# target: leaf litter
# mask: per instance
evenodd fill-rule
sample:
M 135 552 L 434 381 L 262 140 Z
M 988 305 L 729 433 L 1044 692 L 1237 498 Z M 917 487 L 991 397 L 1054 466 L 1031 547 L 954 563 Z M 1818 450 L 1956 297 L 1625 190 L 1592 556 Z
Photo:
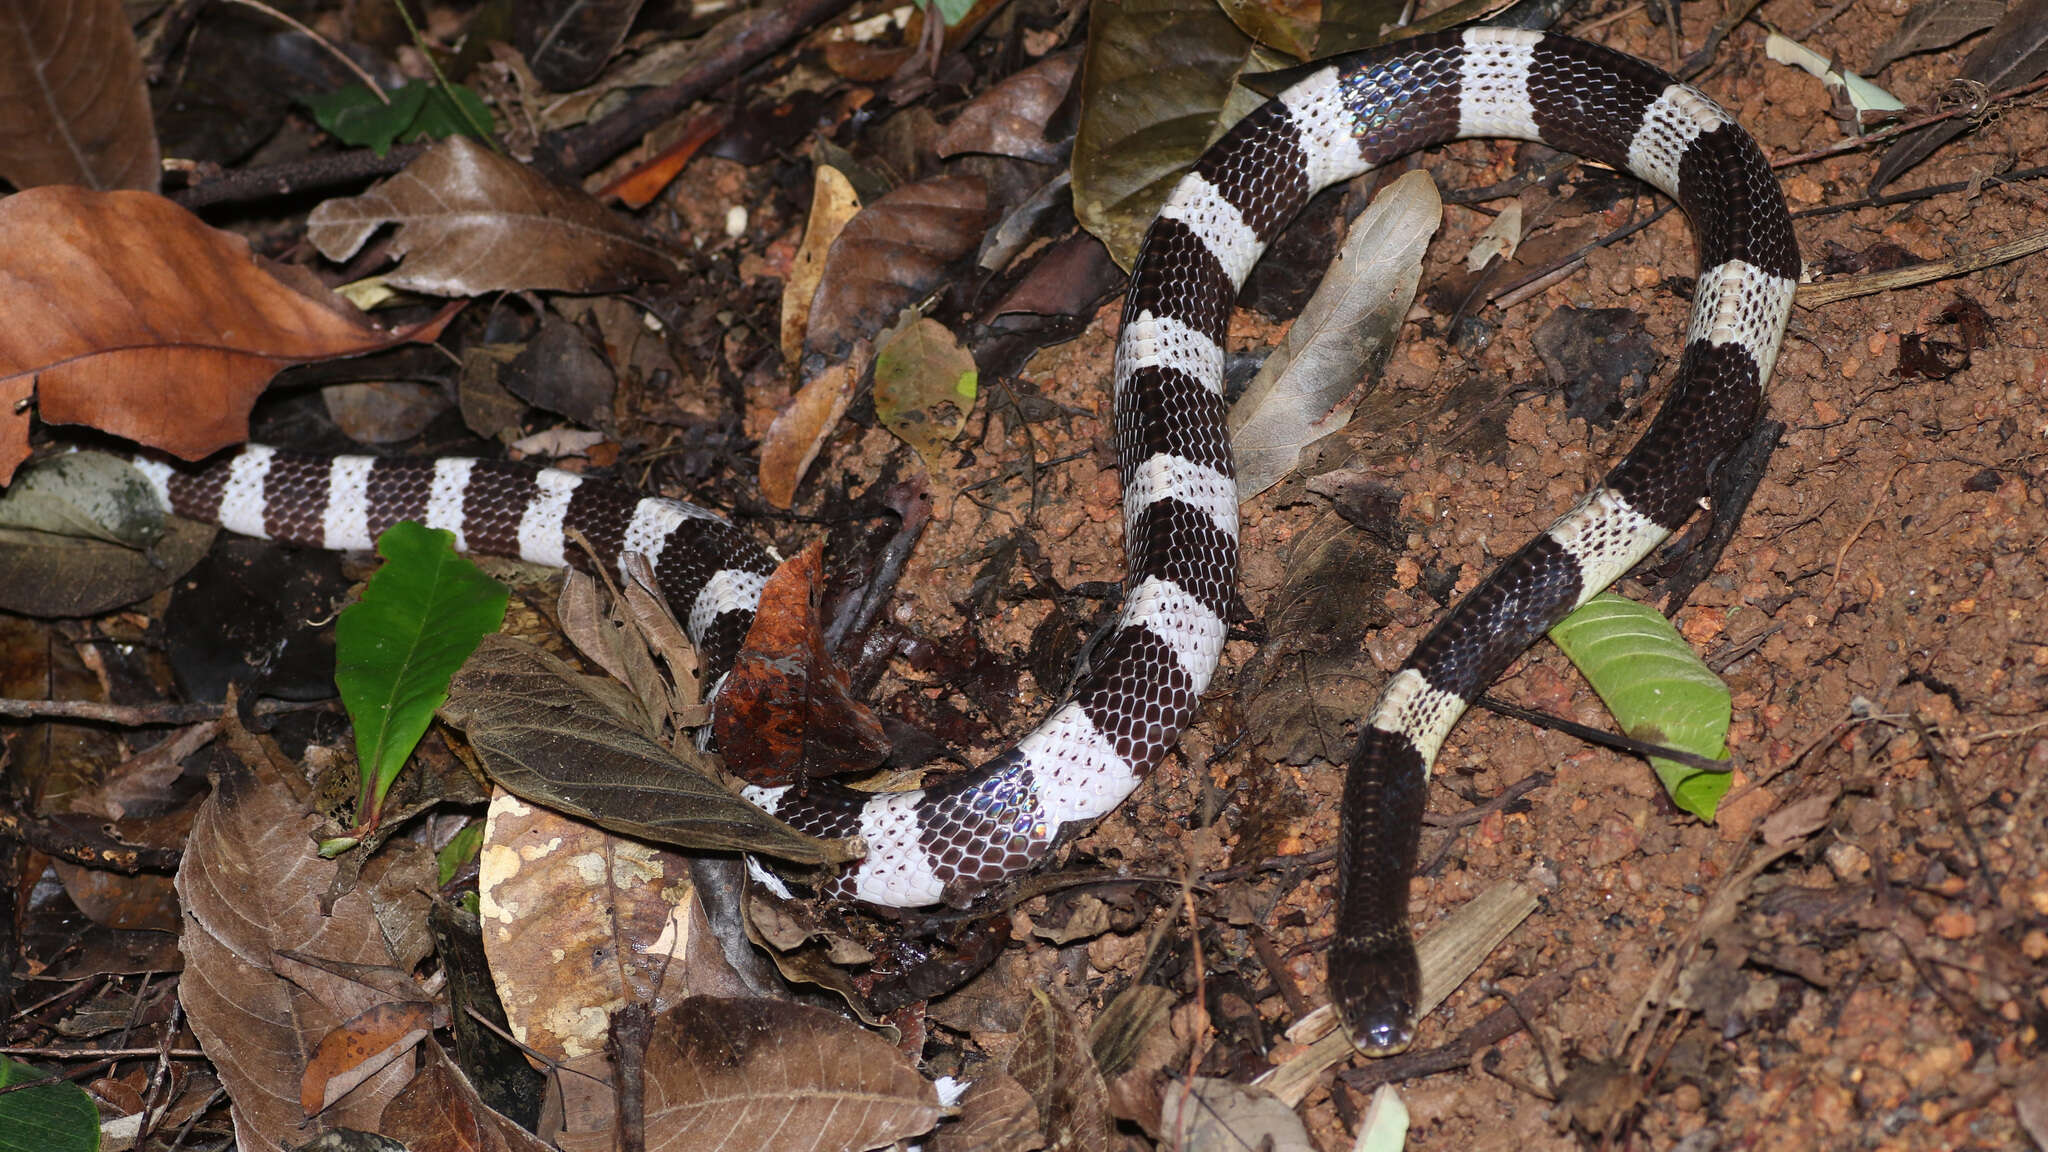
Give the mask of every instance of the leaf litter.
M 2021 1139 L 2037 1067 L 2042 848 L 2025 781 L 2040 774 L 2040 638 L 2027 629 L 2044 526 L 2031 452 L 2043 386 L 2031 313 L 2037 259 L 1970 274 L 1986 319 L 1967 356 L 1906 355 L 1906 342 L 1954 343 L 1941 314 L 1959 287 L 1932 283 L 1802 311 L 1786 344 L 1771 410 L 1790 427 L 1734 546 L 1676 623 L 1734 690 L 1737 785 L 1711 829 L 1667 811 L 1638 763 L 1481 715 L 1462 726 L 1446 753 L 1416 896 L 1424 927 L 1496 880 L 1517 879 L 1544 896 L 1544 905 L 1428 1023 L 1425 1038 L 1477 1036 L 1496 1017 L 1514 1025 L 1487 1042 L 1527 1072 L 1533 1052 L 1498 993 L 1531 990 L 1524 1014 L 1636 1075 L 1633 1139 L 1824 1143 L 1846 1132 L 1918 1148 Z M 1585 248 L 1572 272 L 1527 290 L 1544 308 L 1419 308 L 1364 419 L 1247 509 L 1245 601 L 1255 619 L 1269 610 L 1328 493 L 1392 492 L 1351 509 L 1396 547 L 1337 597 L 1387 626 L 1310 638 L 1271 618 L 1263 677 L 1296 684 L 1317 706 L 1282 714 L 1218 690 L 1196 730 L 1132 803 L 1070 849 L 1071 875 L 1041 877 L 1012 912 L 1015 940 L 987 974 L 911 1023 L 928 1073 L 1032 1064 L 1044 991 L 1083 1022 L 1148 980 L 1174 999 L 1148 1036 L 1175 1039 L 1174 1075 L 1246 1079 L 1313 1046 L 1284 1030 L 1320 992 L 1317 944 L 1327 929 L 1329 814 L 1350 719 L 1445 597 L 1570 501 L 1638 426 L 1644 401 L 1623 395 L 1613 430 L 1578 420 L 1528 384 L 1545 375 L 1529 333 L 1554 306 L 1630 309 L 1666 356 L 1680 335 L 1690 245 L 1679 220 L 1662 219 L 1618 246 Z M 955 470 L 962 497 L 943 502 L 855 669 L 862 684 L 901 653 L 882 696 L 928 698 L 911 716 L 953 715 L 948 733 L 994 745 L 1018 720 L 997 722 L 978 669 L 1030 650 L 1041 624 L 1082 631 L 1108 610 L 1098 590 L 1121 575 L 1103 386 L 1115 314 L 1103 309 L 1071 345 L 1005 352 L 985 391 L 1022 417 L 989 421 L 983 405 L 928 468 Z M 668 490 L 719 486 L 737 453 L 722 388 L 747 394 L 743 426 L 759 431 L 792 386 L 772 355 L 779 284 L 806 208 L 758 169 L 702 154 L 676 177 L 676 212 L 709 221 L 683 281 L 641 289 L 701 395 L 650 402 L 626 388 L 621 411 L 667 413 L 665 425 L 621 424 L 635 478 Z M 2024 156 L 2041 112 L 2020 103 L 1980 122 L 1969 146 L 1941 149 L 1908 177 L 1956 187 L 1882 208 L 1854 206 L 1870 154 L 1845 153 L 1787 170 L 1784 182 L 1815 265 L 1898 250 L 1925 259 L 2042 229 L 2027 181 L 1983 162 Z M 909 458 L 870 422 L 861 360 L 801 439 L 808 469 L 784 468 L 784 502 L 815 516 Z M 1748 30 L 1735 32 L 1702 82 L 1785 157 L 1839 138 L 1819 84 L 1766 67 Z M 1508 1080 L 1452 1070 L 1409 1090 L 1432 1135 L 1473 1147 L 1574 1147 Z M 60 683 L 125 694 L 150 681 L 131 652 L 144 615 L 130 612 L 10 655 L 10 705 Z M 1041 1104 L 1082 1147 L 1103 1129 L 1065 1118 L 1116 1115 L 1153 1139 L 1165 1079 L 1109 1084 L 1100 1110 L 1041 1076 L 1027 1126 L 1003 1078 L 977 1079 L 1019 1147 L 1044 1139 Z M 1556 655 L 1538 650 L 1499 686 L 1508 697 L 1599 725 L 1604 718 Z M 1297 1114 L 1330 1147 L 1360 1118 L 1367 1068 L 1306 1080 Z M 633 689 L 583 696 L 673 756 L 673 699 L 637 664 Z M 1893 13 L 1850 8 L 1801 38 L 1854 62 L 1901 29 Z M 1896 59 L 1882 80 L 1905 99 L 1930 105 L 1973 42 Z M 1510 178 L 1514 146 L 1469 143 L 1429 158 L 1451 189 Z M 1647 200 L 1603 198 L 1567 170 L 1589 240 L 1638 222 Z M 93 747 L 41 721 L 9 732 L 10 773 L 42 772 L 31 750 Z M 1042 711 L 1065 668 L 1033 661 L 1002 696 L 1019 717 Z M 977 548 L 1014 533 L 1043 547 L 977 590 Z M 1437 280 L 1486 221 L 1456 206 L 1424 276 Z M 1595 35 L 1669 63 L 1664 36 L 1627 14 Z M 932 659 L 933 645 L 962 649 L 959 604 L 978 605 L 966 633 L 985 660 Z M 917 105 L 892 120 L 891 157 L 915 155 Z M 1241 317 L 1231 352 L 1262 352 L 1277 329 Z M 330 957 L 297 973 L 320 988 L 360 984 Z M 991 337 L 958 321 L 956 298 L 935 312 L 979 355 Z M 1272 758 L 1231 751 L 1240 733 L 1298 750 Z M 28 654 L 47 650 L 77 665 L 39 680 Z M 982 167 L 991 212 L 1011 202 L 1010 182 Z M 610 1115 L 587 1092 L 565 1102 L 579 1119 Z M 151 977 L 111 976 L 111 994 L 148 993 Z M 1060 41 L 1032 27 L 989 35 L 1042 46 Z M 427 813 L 420 835 L 442 836 L 462 816 Z M 1778 846 L 1761 866 L 1743 839 L 1753 829 Z M 1256 633 L 1244 632 L 1226 668 L 1247 667 Z M 1531 212 L 1536 273 L 1550 227 Z M 805 104 L 843 126 L 850 104 Z M 901 312 L 901 302 L 860 322 L 868 333 Z M 1773 12 L 1793 31 L 1822 12 Z M 737 230 L 715 227 L 732 206 L 747 209 Z M 1184 899 L 1164 883 L 1193 874 Z M 1459 316 L 1455 346 L 1435 338 Z

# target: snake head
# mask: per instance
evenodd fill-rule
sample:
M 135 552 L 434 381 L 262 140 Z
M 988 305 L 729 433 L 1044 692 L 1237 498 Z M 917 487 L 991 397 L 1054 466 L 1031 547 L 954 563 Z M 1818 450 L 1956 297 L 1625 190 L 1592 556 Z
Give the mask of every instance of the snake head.
M 1421 999 L 1419 966 L 1412 941 L 1404 931 L 1397 937 L 1340 938 L 1332 947 L 1329 965 L 1332 998 L 1345 1029 L 1354 1046 L 1369 1056 L 1391 1056 L 1406 1050 L 1413 1039 L 1418 1005 Z

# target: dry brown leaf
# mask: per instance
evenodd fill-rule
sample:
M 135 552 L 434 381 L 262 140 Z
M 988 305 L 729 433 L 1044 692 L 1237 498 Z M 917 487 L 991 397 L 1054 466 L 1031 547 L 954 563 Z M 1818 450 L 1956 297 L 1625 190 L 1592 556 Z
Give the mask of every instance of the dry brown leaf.
M 1170 1152 L 1235 1152 L 1239 1149 L 1254 1148 L 1277 1152 L 1313 1152 L 1316 1146 L 1309 1138 L 1300 1118 L 1289 1105 L 1260 1089 L 1216 1078 L 1198 1077 L 1169 1086 L 1162 1111 L 1162 1147 Z
M 1066 150 L 1046 139 L 1046 127 L 1065 100 L 1081 61 L 1080 51 L 1056 53 L 998 83 L 973 100 L 941 134 L 934 149 L 941 158 L 967 152 L 1012 156 L 1047 164 L 1060 162 Z
M 642 280 L 674 275 L 676 263 L 629 220 L 610 211 L 579 189 L 557 186 L 538 173 L 464 136 L 441 141 L 395 176 L 358 197 L 323 202 L 308 217 L 308 237 L 331 261 L 350 259 L 381 226 L 396 224 L 388 251 L 405 260 L 384 278 L 390 285 L 433 295 L 466 296 L 498 291 L 546 290 L 588 293 L 616 290 Z
M 647 1152 L 859 1152 L 930 1131 L 941 1115 L 937 1093 L 903 1054 L 882 1037 L 826 1011 L 782 1001 L 692 997 L 657 1020 L 646 1056 Z
M 729 770 L 747 782 L 765 787 L 796 784 L 867 770 L 879 765 L 891 748 L 877 716 L 853 696 L 848 674 L 827 651 L 819 605 L 822 588 L 822 542 L 815 542 L 781 565 L 763 588 L 757 613 L 741 651 L 713 706 L 713 729 Z
M 611 1010 L 623 1003 L 640 1003 L 659 1011 L 688 994 L 685 962 L 691 889 L 687 860 L 675 852 L 620 838 L 498 791 L 491 802 L 480 862 L 480 915 L 486 952 L 513 1035 L 524 1045 L 551 1059 L 580 1057 L 606 1048 Z
M 931 1152 L 1031 1152 L 1045 1147 L 1045 1136 L 1038 1126 L 1038 1110 L 1031 1096 L 1015 1079 L 999 1071 L 978 1072 L 958 1102 L 958 1120 L 941 1125 L 930 1141 Z
M 62 184 L 102 190 L 120 188 L 156 191 L 162 168 L 141 61 L 121 0 L 0 0 L 0 178 L 20 189 Z
M 354 310 L 332 297 L 316 298 L 292 289 L 257 262 L 243 239 L 211 228 L 172 202 L 147 193 L 48 186 L 0 200 L 0 311 L 9 321 L 0 332 L 0 388 L 34 376 L 40 414 L 48 422 L 87 424 L 193 460 L 247 438 L 248 408 L 276 371 L 293 364 L 349 356 L 437 336 L 446 316 L 421 326 L 388 333 L 371 326 Z M 0 421 L 27 419 L 9 406 Z
M 790 509 L 803 477 L 849 405 L 872 351 L 863 340 L 844 362 L 836 363 L 808 381 L 799 391 L 790 405 L 777 415 L 761 442 L 758 484 L 763 499 L 776 508 Z
M 819 164 L 814 173 L 813 198 L 803 240 L 792 262 L 781 302 L 780 346 L 790 373 L 798 374 L 812 305 L 830 247 L 861 207 L 858 194 L 842 172 L 828 165 Z
M 346 1021 L 390 998 L 359 979 L 323 978 L 323 967 L 374 969 L 409 984 L 412 959 L 393 955 L 368 894 L 359 888 L 327 901 L 339 865 L 317 856 L 315 837 L 322 818 L 301 805 L 265 756 L 242 753 L 253 742 L 244 734 L 232 742 L 244 764 L 228 763 L 196 817 L 175 882 L 185 915 L 179 945 L 186 961 L 179 994 L 190 1024 L 229 1093 L 238 1140 L 244 1148 L 298 1146 L 316 1131 L 300 1101 L 303 1074 L 323 1038 Z M 388 1101 L 412 1076 L 408 1063 L 391 1062 L 321 1115 L 321 1124 L 371 1129 Z
M 826 363 L 844 360 L 855 340 L 870 338 L 937 283 L 947 264 L 975 249 L 990 218 L 986 185 L 976 176 L 942 175 L 898 187 L 864 208 L 846 225 L 832 245 L 812 305 L 804 346 L 805 359 L 821 355 Z
M 1008 1063 L 1008 1073 L 1031 1094 L 1037 1106 L 1040 1123 L 1051 1148 L 1081 1152 L 1106 1152 L 1111 1146 L 1112 1128 L 1107 1102 L 1107 1088 L 1089 1046 L 1072 1014 L 1057 1004 L 1043 991 L 1034 987 L 1025 1015 L 1018 1047 Z

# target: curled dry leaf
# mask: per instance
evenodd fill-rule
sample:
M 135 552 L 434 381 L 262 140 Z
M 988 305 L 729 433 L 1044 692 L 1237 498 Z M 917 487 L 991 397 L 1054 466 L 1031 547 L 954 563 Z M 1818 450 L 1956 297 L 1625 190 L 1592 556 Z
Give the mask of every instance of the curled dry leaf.
M 1047 127 L 1067 95 L 1080 62 L 1079 52 L 1067 51 L 1054 54 L 1003 80 L 972 101 L 937 139 L 935 152 L 942 157 L 969 152 L 1010 156 L 1047 164 L 1059 162 L 1066 150 L 1046 138 Z
M 402 1142 L 410 1152 L 549 1152 L 548 1145 L 484 1103 L 474 1085 L 438 1043 L 430 1041 L 425 1046 L 426 1058 L 417 1077 L 386 1106 L 377 1131 Z
M 586 293 L 606 291 L 675 273 L 676 263 L 630 221 L 615 214 L 580 190 L 558 186 L 534 171 L 467 137 L 452 137 L 434 146 L 397 175 L 360 196 L 323 202 L 308 215 L 308 238 L 332 261 L 348 260 L 383 225 L 398 225 L 388 245 L 393 256 L 406 259 L 384 278 L 394 286 L 434 295 L 465 296 L 497 291 L 546 290 Z
M 71 186 L 33 189 L 0 201 L 0 312 L 9 318 L 0 335 L 0 387 L 34 376 L 40 414 L 48 422 L 87 424 L 193 460 L 247 438 L 248 409 L 272 376 L 285 366 L 376 351 L 407 340 L 433 340 L 446 318 L 394 332 L 379 330 L 332 296 L 317 298 L 293 289 L 259 264 L 240 237 L 212 229 L 172 202 L 141 191 L 93 192 Z M 10 407 L 0 420 L 26 421 Z
M 159 185 L 161 162 L 140 56 L 121 0 L 0 0 L 0 178 L 18 189 L 61 184 L 102 190 L 120 188 L 155 191 Z
M 757 613 L 742 649 L 713 705 L 713 728 L 729 769 L 748 783 L 777 786 L 863 771 L 877 766 L 891 748 L 876 715 L 852 695 L 849 677 L 827 650 L 819 608 L 822 568 L 822 543 L 815 542 L 780 567 L 763 588 Z
M 861 207 L 858 194 L 842 172 L 822 163 L 815 168 L 813 198 L 803 240 L 792 262 L 781 302 L 780 345 L 787 367 L 795 373 L 799 368 L 812 306 L 831 246 Z
M 412 1050 L 434 1029 L 448 1025 L 447 1011 L 438 1004 L 420 1001 L 392 1001 L 374 1005 L 324 1036 L 306 1067 L 301 1083 L 301 1105 L 308 1115 L 316 1115 L 401 1056 Z
M 892 1044 L 878 1035 L 823 1010 L 776 1000 L 692 997 L 657 1020 L 645 1059 L 647 1152 L 859 1152 L 930 1132 L 941 1115 L 937 1091 Z
M 1292 470 L 1307 445 L 1346 426 L 1352 416 L 1361 379 L 1374 376 L 1390 354 L 1419 282 L 1423 253 L 1441 221 L 1441 202 L 1430 175 L 1419 171 L 1406 174 L 1385 189 L 1360 218 L 1305 309 L 1228 415 L 1241 500 L 1265 490 Z
M 778 413 L 761 442 L 758 483 L 763 499 L 776 508 L 791 508 L 802 479 L 848 407 L 872 353 L 870 344 L 859 340 L 845 359 L 826 368 L 802 386 L 788 407 Z

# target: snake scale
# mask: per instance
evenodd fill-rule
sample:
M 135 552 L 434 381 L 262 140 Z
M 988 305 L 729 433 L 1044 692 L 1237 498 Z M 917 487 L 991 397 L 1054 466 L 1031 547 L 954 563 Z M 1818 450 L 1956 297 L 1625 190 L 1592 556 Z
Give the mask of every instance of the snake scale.
M 1484 28 L 1426 36 L 1304 68 L 1293 85 L 1238 123 L 1183 178 L 1149 229 L 1128 290 L 1114 364 L 1115 445 L 1122 476 L 1128 578 L 1122 612 L 1064 701 L 1015 745 L 986 763 L 920 790 L 876 795 L 829 784 L 747 790 L 756 804 L 809 833 L 864 837 L 869 855 L 829 884 L 827 894 L 896 908 L 963 902 L 1035 865 L 1061 837 L 1116 809 L 1175 744 L 1217 668 L 1238 572 L 1238 505 L 1223 400 L 1223 346 L 1235 295 L 1265 247 L 1316 191 L 1429 144 L 1472 136 L 1535 140 L 1633 173 L 1678 201 L 1695 227 L 1700 269 L 1689 330 L 1669 396 L 1640 441 L 1588 496 L 1504 562 L 1445 615 L 1391 680 L 1363 728 L 1345 783 L 1330 990 L 1352 1039 L 1367 1052 L 1396 1052 L 1411 1039 L 1419 984 L 1406 907 L 1430 767 L 1447 733 L 1477 694 L 1553 623 L 1627 571 L 1694 511 L 1715 463 L 1752 428 L 1787 320 L 1800 263 L 1782 196 L 1760 150 L 1732 118 L 1695 89 L 1630 56 L 1556 34 Z M 239 532 L 325 548 L 366 548 L 386 525 L 407 518 L 452 531 L 464 548 L 561 566 L 571 557 L 564 533 L 578 530 L 605 556 L 645 555 L 715 675 L 731 665 L 772 557 L 712 512 L 568 473 L 479 460 L 301 456 L 250 446 L 195 471 L 144 462 L 167 508 Z

